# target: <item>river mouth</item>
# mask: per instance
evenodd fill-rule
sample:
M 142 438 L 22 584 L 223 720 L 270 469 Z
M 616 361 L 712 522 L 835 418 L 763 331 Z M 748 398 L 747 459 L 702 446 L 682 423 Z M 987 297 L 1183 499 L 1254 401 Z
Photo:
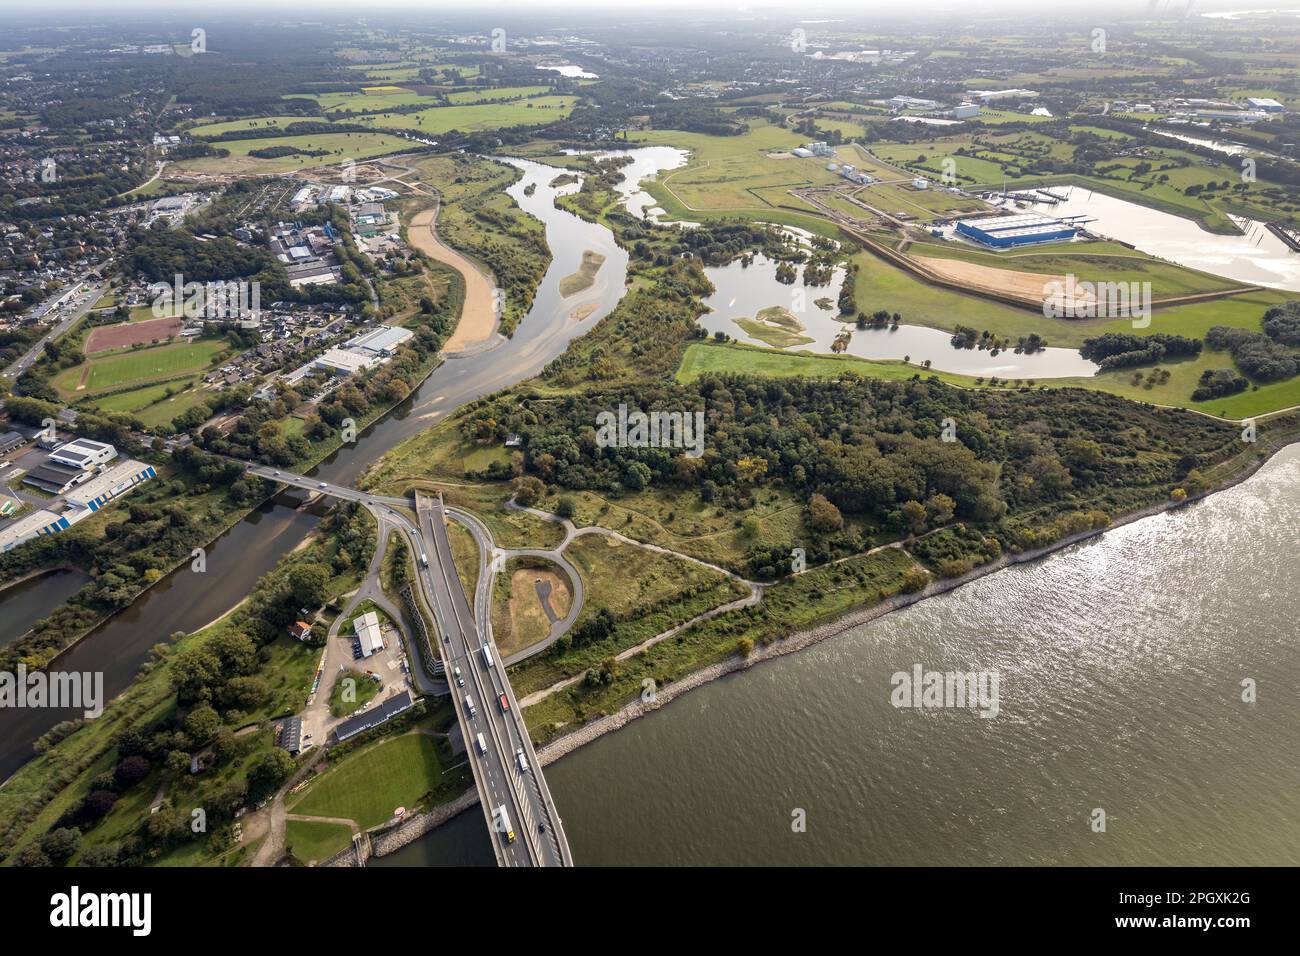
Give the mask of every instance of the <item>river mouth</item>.
M 555 207 L 554 198 L 580 186 L 550 187 L 550 182 L 568 170 L 527 160 L 505 159 L 525 174 L 507 191 L 528 212 L 544 222 L 553 258 L 529 311 L 513 336 L 493 349 L 445 360 L 403 401 L 362 431 L 355 444 L 342 446 L 308 472 L 331 483 L 352 484 L 379 458 L 400 442 L 440 422 L 463 404 L 534 376 L 618 304 L 624 294 L 628 256 L 607 228 Z M 152 647 L 177 632 L 189 633 L 205 627 L 244 599 L 259 578 L 302 542 L 317 525 L 321 508 L 299 509 L 291 496 L 263 505 L 207 546 L 207 573 L 197 576 L 185 565 L 163 579 L 57 659 L 56 670 L 103 672 L 105 695 L 111 699 L 126 689 L 147 659 Z M 80 715 L 75 711 L 0 709 L 0 780 L 8 777 L 32 757 L 32 744 L 55 724 Z M 585 248 L 606 256 L 593 285 L 568 301 L 559 294 L 559 280 L 577 270 Z M 41 617 L 48 613 L 61 601 L 40 603 Z M 571 317 L 574 309 L 592 305 L 580 321 Z M 531 196 L 524 194 L 529 183 L 536 184 Z

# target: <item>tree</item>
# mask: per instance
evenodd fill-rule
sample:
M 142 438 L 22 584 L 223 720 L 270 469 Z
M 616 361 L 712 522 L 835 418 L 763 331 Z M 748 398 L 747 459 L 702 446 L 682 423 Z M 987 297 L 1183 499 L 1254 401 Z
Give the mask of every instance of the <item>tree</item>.
M 925 508 L 929 523 L 933 525 L 943 525 L 952 519 L 955 513 L 956 503 L 950 496 L 942 493 L 936 493 L 928 498 L 925 503 Z
M 837 531 L 843 528 L 843 518 L 838 508 L 823 495 L 815 493 L 810 497 L 808 506 L 810 523 L 813 529 L 821 531 Z
M 65 863 L 77 850 L 81 841 L 81 831 L 75 828 L 60 827 L 46 834 L 40 841 L 42 850 L 52 863 Z
M 186 717 L 184 723 L 185 731 L 196 745 L 205 744 L 213 738 L 221 724 L 220 718 L 216 710 L 207 703 L 196 706 Z
M 151 768 L 149 760 L 139 755 L 132 755 L 119 762 L 114 769 L 114 780 L 121 789 L 125 790 L 147 777 Z
M 516 503 L 523 507 L 532 507 L 545 493 L 546 489 L 544 484 L 537 478 L 533 476 L 522 476 L 514 481 L 514 496 Z
M 744 536 L 750 539 L 756 538 L 761 531 L 761 523 L 755 515 L 751 514 L 745 517 L 741 524 L 741 529 Z
M 297 565 L 289 572 L 290 598 L 296 606 L 313 609 L 322 605 L 328 597 L 328 587 L 331 576 L 330 570 L 321 564 L 313 562 Z
M 927 513 L 924 505 L 914 500 L 910 500 L 901 505 L 901 512 L 905 523 L 911 533 L 915 534 L 924 529 L 927 518 Z
M 648 466 L 641 462 L 636 461 L 629 464 L 624 473 L 622 483 L 629 490 L 635 492 L 643 490 L 650 482 L 652 474 Z
M 250 762 L 247 773 L 250 797 L 260 799 L 273 793 L 292 771 L 295 765 L 293 758 L 285 751 L 277 746 L 257 756 Z

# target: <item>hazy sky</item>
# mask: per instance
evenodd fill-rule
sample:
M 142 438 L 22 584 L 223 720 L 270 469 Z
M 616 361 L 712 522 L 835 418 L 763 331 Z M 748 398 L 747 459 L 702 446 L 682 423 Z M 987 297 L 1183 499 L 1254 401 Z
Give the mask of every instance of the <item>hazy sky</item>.
M 895 0 L 814 0 L 802 3 L 789 0 L 746 0 L 728 3 L 717 0 L 476 0 L 469 6 L 462 0 L 261 0 L 63 0 L 0 0 L 0 10 L 26 14 L 46 12 L 74 13 L 159 10 L 180 15 L 188 10 L 221 11 L 254 10 L 264 13 L 280 10 L 309 20 L 313 13 L 348 14 L 363 17 L 388 11 L 445 12 L 463 16 L 476 12 L 502 11 L 543 16 L 549 12 L 590 9 L 611 13 L 628 10 L 662 10 L 784 12 L 804 18 L 839 12 L 861 15 L 876 11 L 895 17 L 911 13 L 923 19 L 927 14 L 965 9 L 994 16 L 1003 11 L 1032 11 L 1045 14 L 1052 9 L 1140 14 L 1154 4 L 1148 0 L 930 0 L 911 9 Z M 1154 0 L 1155 7 L 1182 10 L 1190 3 L 1193 14 L 1215 10 L 1265 8 L 1273 5 L 1261 0 Z M 1275 4 L 1282 8 L 1299 6 L 1295 1 Z

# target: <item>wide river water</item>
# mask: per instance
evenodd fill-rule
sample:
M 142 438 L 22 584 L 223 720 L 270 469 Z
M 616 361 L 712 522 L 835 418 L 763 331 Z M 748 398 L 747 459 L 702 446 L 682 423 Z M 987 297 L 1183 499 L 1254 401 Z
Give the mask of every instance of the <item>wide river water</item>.
M 1300 679 L 1300 561 L 1300 446 L 1290 446 L 1243 484 L 1184 509 L 1141 520 L 1031 564 L 1013 567 L 790 655 L 707 685 L 552 764 L 545 770 L 577 864 L 890 864 L 905 865 L 1300 864 L 1300 726 L 1295 698 Z M 972 711 L 895 709 L 890 703 L 891 675 L 920 663 L 926 670 L 997 670 L 1001 713 L 985 720 Z M 373 866 L 493 862 L 487 836 L 478 813 L 468 813 Z M 1097 808 L 1106 811 L 1106 832 L 1094 833 L 1089 821 Z M 791 831 L 794 810 L 806 811 L 806 832 Z M 1255 682 L 1257 702 L 1242 701 L 1244 680 Z

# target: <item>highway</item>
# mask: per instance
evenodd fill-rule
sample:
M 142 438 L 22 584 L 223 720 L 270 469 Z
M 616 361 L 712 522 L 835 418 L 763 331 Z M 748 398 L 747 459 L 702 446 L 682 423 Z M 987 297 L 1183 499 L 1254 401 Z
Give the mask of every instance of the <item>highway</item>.
M 485 791 L 492 808 L 505 806 L 517 839 L 511 844 L 494 824 L 494 810 L 483 804 L 499 862 L 509 865 L 571 866 L 568 848 L 549 790 L 542 775 L 516 699 L 495 646 L 481 636 L 455 568 L 446 531 L 446 516 L 441 500 L 416 494 L 416 505 L 422 540 L 434 546 L 427 554 L 429 567 L 420 569 L 435 603 L 431 605 L 443 631 L 444 654 L 453 684 L 453 696 L 475 766 L 481 797 Z M 482 733 L 489 753 L 480 756 L 476 743 Z M 455 686 L 455 667 L 460 667 L 465 687 Z M 467 693 L 472 697 L 476 713 L 471 715 L 464 699 Z M 522 750 L 526 770 L 520 770 L 517 754 Z M 484 648 L 491 657 L 491 666 L 485 661 Z M 504 710 L 500 702 L 503 696 L 508 703 Z
M 254 464 L 246 472 L 267 480 L 366 505 L 382 523 L 391 523 L 407 535 L 417 566 L 417 579 L 425 601 L 436 619 L 434 639 L 443 658 L 452 697 L 499 866 L 572 866 L 572 859 L 561 824 L 499 654 L 491 642 L 489 625 L 486 642 L 467 600 L 453 561 L 445 524 L 447 517 L 441 499 L 415 494 L 416 521 L 410 520 L 410 500 L 370 494 L 347 487 Z M 480 582 L 485 580 L 492 542 L 485 529 L 469 524 L 480 544 Z M 480 622 L 489 621 L 488 589 L 480 588 L 476 598 Z M 497 808 L 504 806 L 515 838 L 512 842 L 496 823 Z M 481 754 L 477 742 L 481 733 L 487 750 Z M 489 667 L 483 655 L 485 643 L 493 663 Z M 522 749 L 525 769 L 520 769 L 517 755 Z M 455 670 L 459 667 L 464 685 L 459 686 Z M 507 705 L 503 711 L 500 701 L 504 695 Z M 465 699 L 472 699 L 473 713 Z

